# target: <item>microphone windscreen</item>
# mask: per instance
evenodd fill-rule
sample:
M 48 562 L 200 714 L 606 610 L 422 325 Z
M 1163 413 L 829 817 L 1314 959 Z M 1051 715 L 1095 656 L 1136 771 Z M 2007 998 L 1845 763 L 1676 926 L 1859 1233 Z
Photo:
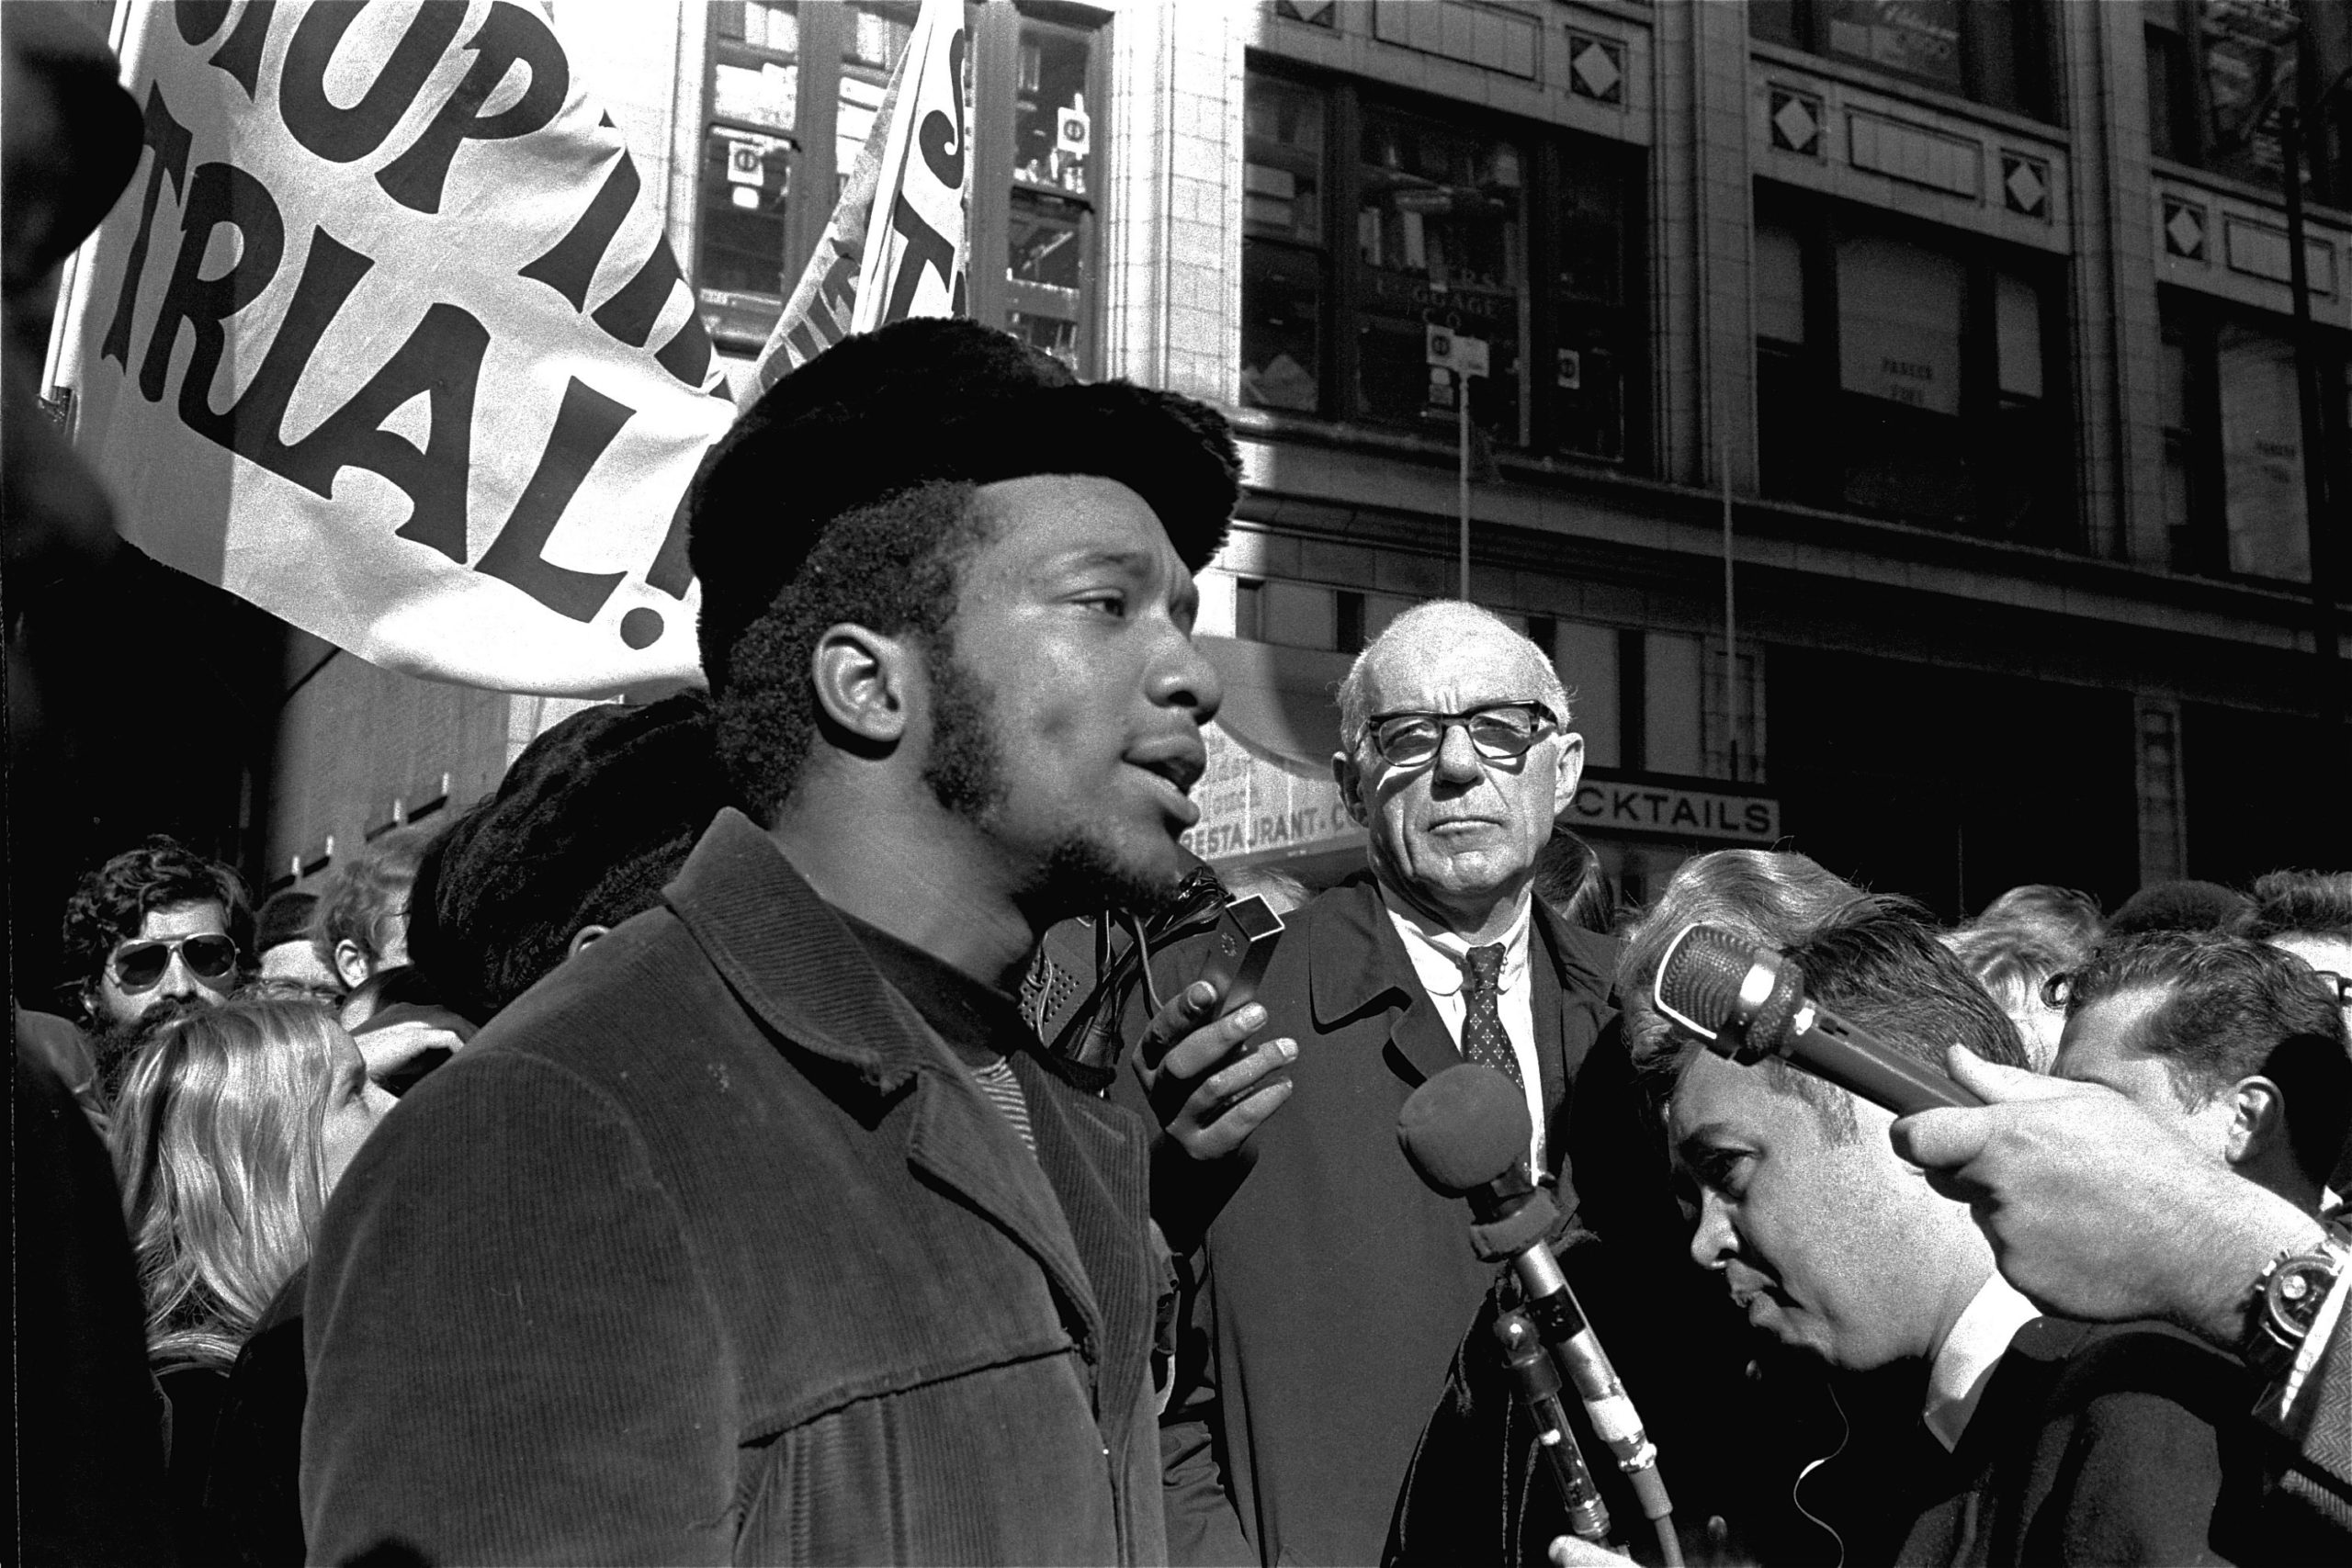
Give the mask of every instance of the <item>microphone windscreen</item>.
M 1408 1099 L 1399 1114 L 1396 1131 L 1407 1159 L 1425 1183 L 1447 1197 L 1465 1197 L 1503 1177 L 1525 1157 L 1532 1133 L 1523 1094 L 1500 1071 L 1464 1062 L 1429 1079 Z
M 1711 1039 L 1736 1017 L 1742 987 L 1756 962 L 1754 947 L 1731 932 L 1712 925 L 1693 924 L 1678 936 L 1659 967 L 1653 985 L 1653 999 L 1662 1013 Z

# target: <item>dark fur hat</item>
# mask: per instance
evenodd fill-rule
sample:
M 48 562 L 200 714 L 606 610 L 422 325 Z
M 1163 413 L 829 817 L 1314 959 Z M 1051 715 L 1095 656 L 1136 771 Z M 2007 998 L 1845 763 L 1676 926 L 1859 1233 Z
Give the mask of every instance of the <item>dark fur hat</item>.
M 428 848 L 412 896 L 409 942 L 412 959 L 450 1007 L 483 1022 L 563 961 L 574 932 L 583 924 L 613 924 L 651 908 L 728 796 L 716 758 L 706 695 L 695 690 L 644 706 L 596 705 L 564 720 L 525 747 L 493 795 L 450 825 Z
M 904 321 L 843 342 L 783 378 L 710 450 L 689 492 L 690 559 L 703 590 L 699 634 L 704 670 L 715 693 L 726 687 L 728 654 L 740 636 L 794 577 L 827 523 L 849 511 L 923 483 L 945 479 L 982 484 L 1031 475 L 1071 473 L 1106 477 L 1132 487 L 1153 509 L 1188 568 L 1201 569 L 1222 544 L 1238 492 L 1238 457 L 1223 415 L 1197 400 L 1123 381 L 1083 384 L 1063 365 L 1007 333 L 967 320 L 926 318 Z

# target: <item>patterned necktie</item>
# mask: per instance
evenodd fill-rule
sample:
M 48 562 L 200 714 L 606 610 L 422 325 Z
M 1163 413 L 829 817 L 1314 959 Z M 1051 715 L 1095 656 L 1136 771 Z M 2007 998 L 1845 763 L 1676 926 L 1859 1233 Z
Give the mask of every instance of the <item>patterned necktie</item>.
M 1525 1089 L 1518 1055 L 1503 1029 L 1498 1013 L 1499 977 L 1506 948 L 1498 943 L 1471 949 L 1464 959 L 1465 1014 L 1461 1050 L 1465 1061 L 1491 1067 L 1505 1074 L 1517 1088 Z

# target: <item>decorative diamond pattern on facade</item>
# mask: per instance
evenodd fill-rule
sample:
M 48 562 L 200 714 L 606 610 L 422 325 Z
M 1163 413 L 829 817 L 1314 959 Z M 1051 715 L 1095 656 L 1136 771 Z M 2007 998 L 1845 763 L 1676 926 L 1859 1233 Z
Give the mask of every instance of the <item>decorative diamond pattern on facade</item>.
M 2176 256 L 2200 262 L 2205 259 L 2206 228 L 2203 209 L 2170 197 L 2164 200 L 2163 232 L 2167 252 Z
M 1571 92 L 1608 104 L 1622 103 L 1623 74 L 1621 48 L 1612 42 L 1571 31 L 1568 35 Z
M 1820 156 L 1823 117 L 1820 101 L 1785 88 L 1772 88 L 1769 118 L 1774 147 L 1808 156 Z
M 2006 152 L 2002 155 L 2002 182 L 2006 202 L 2009 210 L 2047 221 L 2050 218 L 2048 165 L 2041 160 Z

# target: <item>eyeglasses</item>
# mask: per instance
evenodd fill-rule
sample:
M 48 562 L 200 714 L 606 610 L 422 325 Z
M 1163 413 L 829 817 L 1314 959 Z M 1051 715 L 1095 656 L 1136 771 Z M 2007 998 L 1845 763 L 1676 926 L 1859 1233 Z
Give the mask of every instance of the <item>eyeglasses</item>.
M 2317 970 L 2313 972 L 2322 984 L 2332 990 L 2338 1005 L 2342 1007 L 2352 1007 L 2352 978 L 2329 970 Z
M 1391 765 L 1409 767 L 1424 764 L 1440 755 L 1448 728 L 1462 726 L 1478 755 L 1500 761 L 1521 756 L 1557 730 L 1560 721 L 1543 703 L 1530 701 L 1491 705 L 1461 713 L 1403 712 L 1374 717 L 1367 732 L 1374 750 Z
M 219 933 L 200 933 L 175 939 L 132 942 L 118 949 L 108 962 L 116 984 L 125 992 L 141 993 L 159 984 L 175 955 L 181 958 L 191 974 L 201 980 L 219 981 L 234 973 L 240 953 L 233 938 Z

